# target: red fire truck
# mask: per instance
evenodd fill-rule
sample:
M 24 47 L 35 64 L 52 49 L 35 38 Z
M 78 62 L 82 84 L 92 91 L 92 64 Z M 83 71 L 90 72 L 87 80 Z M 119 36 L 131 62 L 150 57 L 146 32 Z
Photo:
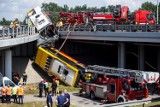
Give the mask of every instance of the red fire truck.
M 92 98 L 90 99 L 95 99 L 96 97 L 104 99 L 110 102 L 124 102 L 130 100 L 147 98 L 148 96 L 148 90 L 146 85 L 145 82 L 151 83 L 157 81 L 158 81 L 159 77 L 159 73 L 156 73 L 152 72 L 154 74 L 155 74 L 154 76 L 144 75 L 145 72 L 141 71 L 133 70 L 118 68 L 107 67 L 95 65 L 91 66 L 88 66 L 86 70 L 86 76 L 85 78 L 86 82 L 83 82 L 82 85 L 82 92 L 87 94 Z M 152 80 L 150 78 L 154 78 L 154 81 Z M 146 79 L 145 81 L 144 83 L 144 79 Z M 150 73 L 148 74 L 151 74 L 151 71 Z M 144 77 L 145 76 L 147 77 Z

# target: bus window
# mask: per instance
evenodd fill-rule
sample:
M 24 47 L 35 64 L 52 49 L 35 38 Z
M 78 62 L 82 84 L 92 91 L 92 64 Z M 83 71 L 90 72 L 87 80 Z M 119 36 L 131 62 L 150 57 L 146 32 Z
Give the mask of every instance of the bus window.
M 61 66 L 59 66 L 58 71 L 58 72 L 60 75 L 63 71 L 63 67 Z
M 66 78 L 69 72 L 65 69 L 64 68 L 63 74 L 66 81 Z

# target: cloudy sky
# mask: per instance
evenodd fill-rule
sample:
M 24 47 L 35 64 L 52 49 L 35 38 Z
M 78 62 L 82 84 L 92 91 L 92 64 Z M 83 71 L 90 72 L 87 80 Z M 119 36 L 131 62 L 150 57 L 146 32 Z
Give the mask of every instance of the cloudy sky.
M 61 6 L 64 6 L 62 5 L 66 4 L 70 7 L 71 7 L 87 4 L 88 7 L 92 7 L 94 6 L 99 7 L 103 6 L 114 5 L 119 4 L 123 6 L 124 5 L 130 6 L 129 7 L 131 11 L 133 11 L 137 9 L 141 6 L 141 4 L 148 1 L 153 3 L 156 4 L 157 2 L 157 0 L 0 0 L 0 21 L 3 17 L 6 18 L 8 20 L 14 20 L 16 18 L 20 18 L 18 19 L 23 20 L 25 15 L 26 15 L 27 11 L 28 11 L 33 8 L 37 6 L 41 6 L 42 3 L 45 3 L 54 2 Z

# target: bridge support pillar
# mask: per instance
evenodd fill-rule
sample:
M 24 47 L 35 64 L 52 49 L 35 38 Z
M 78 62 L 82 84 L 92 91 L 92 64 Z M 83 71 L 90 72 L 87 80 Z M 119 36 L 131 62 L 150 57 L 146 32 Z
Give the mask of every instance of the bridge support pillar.
M 10 79 L 12 79 L 12 51 L 10 49 L 6 49 L 8 50 L 5 50 L 5 76 L 9 78 Z
M 2 60 L 1 58 L 2 63 L 1 61 L 2 65 L 1 64 L 2 67 L 2 71 L 1 72 L 4 77 L 5 73 L 5 52 L 4 51 L 0 52 L 2 53 Z
M 138 48 L 138 69 L 141 70 L 145 70 L 145 65 L 144 67 L 145 62 L 144 59 L 145 61 L 144 56 L 144 46 L 143 45 L 139 45 Z
M 125 43 L 121 42 L 118 44 L 118 67 L 121 68 L 125 68 L 126 64 L 125 66 L 125 57 L 126 59 L 125 50 Z

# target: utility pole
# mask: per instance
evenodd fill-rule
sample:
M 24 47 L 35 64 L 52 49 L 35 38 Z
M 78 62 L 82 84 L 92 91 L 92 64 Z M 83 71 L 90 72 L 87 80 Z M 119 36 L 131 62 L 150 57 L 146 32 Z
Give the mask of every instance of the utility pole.
M 158 18 L 159 14 L 159 1 L 157 0 L 157 23 L 158 25 L 158 21 L 159 17 Z

